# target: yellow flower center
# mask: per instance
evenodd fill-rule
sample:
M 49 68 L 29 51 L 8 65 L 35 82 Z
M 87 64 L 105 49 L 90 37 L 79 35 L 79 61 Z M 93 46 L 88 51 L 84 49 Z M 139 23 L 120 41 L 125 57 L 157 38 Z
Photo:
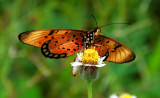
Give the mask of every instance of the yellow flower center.
M 81 57 L 83 64 L 95 64 L 93 65 L 97 64 L 97 62 L 100 57 L 98 54 L 98 52 L 94 49 L 85 49 L 83 55 Z
M 133 97 L 129 94 L 125 94 L 127 93 L 123 94 L 118 98 L 131 98 Z

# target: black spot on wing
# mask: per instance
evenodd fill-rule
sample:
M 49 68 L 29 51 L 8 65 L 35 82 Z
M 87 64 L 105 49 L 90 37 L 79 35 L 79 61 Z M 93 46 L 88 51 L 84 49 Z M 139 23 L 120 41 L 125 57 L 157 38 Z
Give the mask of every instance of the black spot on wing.
M 43 37 L 46 38 L 48 38 L 48 36 Z
M 66 35 L 68 32 L 65 32 Z
M 63 35 L 62 39 L 66 38 L 64 37 Z
M 69 51 L 70 51 L 70 49 L 66 49 Z
M 108 43 L 109 43 L 109 41 L 105 42 Z
M 118 44 L 120 45 L 115 46 L 114 49 L 115 50 L 118 48 L 122 46 L 123 45 Z
M 56 30 L 51 30 L 49 34 L 47 35 L 52 35 L 55 31 Z
M 102 41 L 100 40 L 97 42 L 100 43 Z
M 76 45 L 79 46 L 79 44 L 75 42 Z

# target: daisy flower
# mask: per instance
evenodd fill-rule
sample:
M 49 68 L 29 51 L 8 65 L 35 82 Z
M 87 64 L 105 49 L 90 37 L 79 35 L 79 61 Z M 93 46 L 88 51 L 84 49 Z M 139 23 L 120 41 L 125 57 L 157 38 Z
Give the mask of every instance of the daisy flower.
M 117 94 L 113 94 L 108 98 L 138 98 L 136 96 L 128 94 L 129 93 L 123 93 L 125 94 L 121 94 L 120 96 L 115 95 Z
M 77 53 L 77 57 L 74 63 L 73 61 L 71 64 L 71 66 L 75 67 L 73 66 L 83 66 L 81 65 L 87 66 L 91 66 L 102 67 L 106 65 L 106 64 L 103 63 L 104 58 L 105 60 L 105 55 L 104 57 L 100 57 L 98 54 L 98 52 L 94 49 L 85 49 L 83 54 L 83 52 Z
M 75 76 L 77 71 L 78 71 L 79 66 L 87 68 L 97 69 L 98 67 L 102 67 L 106 65 L 103 61 L 104 60 L 106 56 L 102 57 L 99 56 L 97 51 L 94 49 L 85 49 L 84 52 L 77 53 L 77 56 L 74 63 L 73 61 L 71 64 L 72 67 L 73 65 L 72 75 Z

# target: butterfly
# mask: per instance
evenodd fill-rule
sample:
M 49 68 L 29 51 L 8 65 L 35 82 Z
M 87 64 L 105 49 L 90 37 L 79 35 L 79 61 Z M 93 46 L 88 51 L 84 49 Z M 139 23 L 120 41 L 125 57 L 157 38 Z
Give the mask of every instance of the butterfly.
M 24 32 L 18 35 L 19 39 L 22 43 L 38 47 L 39 48 L 41 48 L 41 51 L 44 56 L 50 58 L 64 58 L 70 56 L 75 53 L 79 51 L 85 47 L 86 48 L 88 48 L 92 46 L 95 46 L 95 48 L 98 52 L 101 57 L 104 56 L 106 56 L 105 60 L 108 61 L 118 63 L 124 63 L 129 62 L 135 59 L 135 54 L 129 48 L 117 41 L 106 36 L 99 34 L 101 32 L 101 28 L 98 27 L 94 29 L 89 31 L 82 30 L 66 29 L 47 29 L 28 31 Z

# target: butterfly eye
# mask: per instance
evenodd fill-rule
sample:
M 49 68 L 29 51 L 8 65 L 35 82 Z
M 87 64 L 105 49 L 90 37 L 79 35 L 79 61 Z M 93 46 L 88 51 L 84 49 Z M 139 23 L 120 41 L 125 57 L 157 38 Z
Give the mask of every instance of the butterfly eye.
M 94 35 L 97 31 L 97 28 L 96 27 L 93 31 Z

